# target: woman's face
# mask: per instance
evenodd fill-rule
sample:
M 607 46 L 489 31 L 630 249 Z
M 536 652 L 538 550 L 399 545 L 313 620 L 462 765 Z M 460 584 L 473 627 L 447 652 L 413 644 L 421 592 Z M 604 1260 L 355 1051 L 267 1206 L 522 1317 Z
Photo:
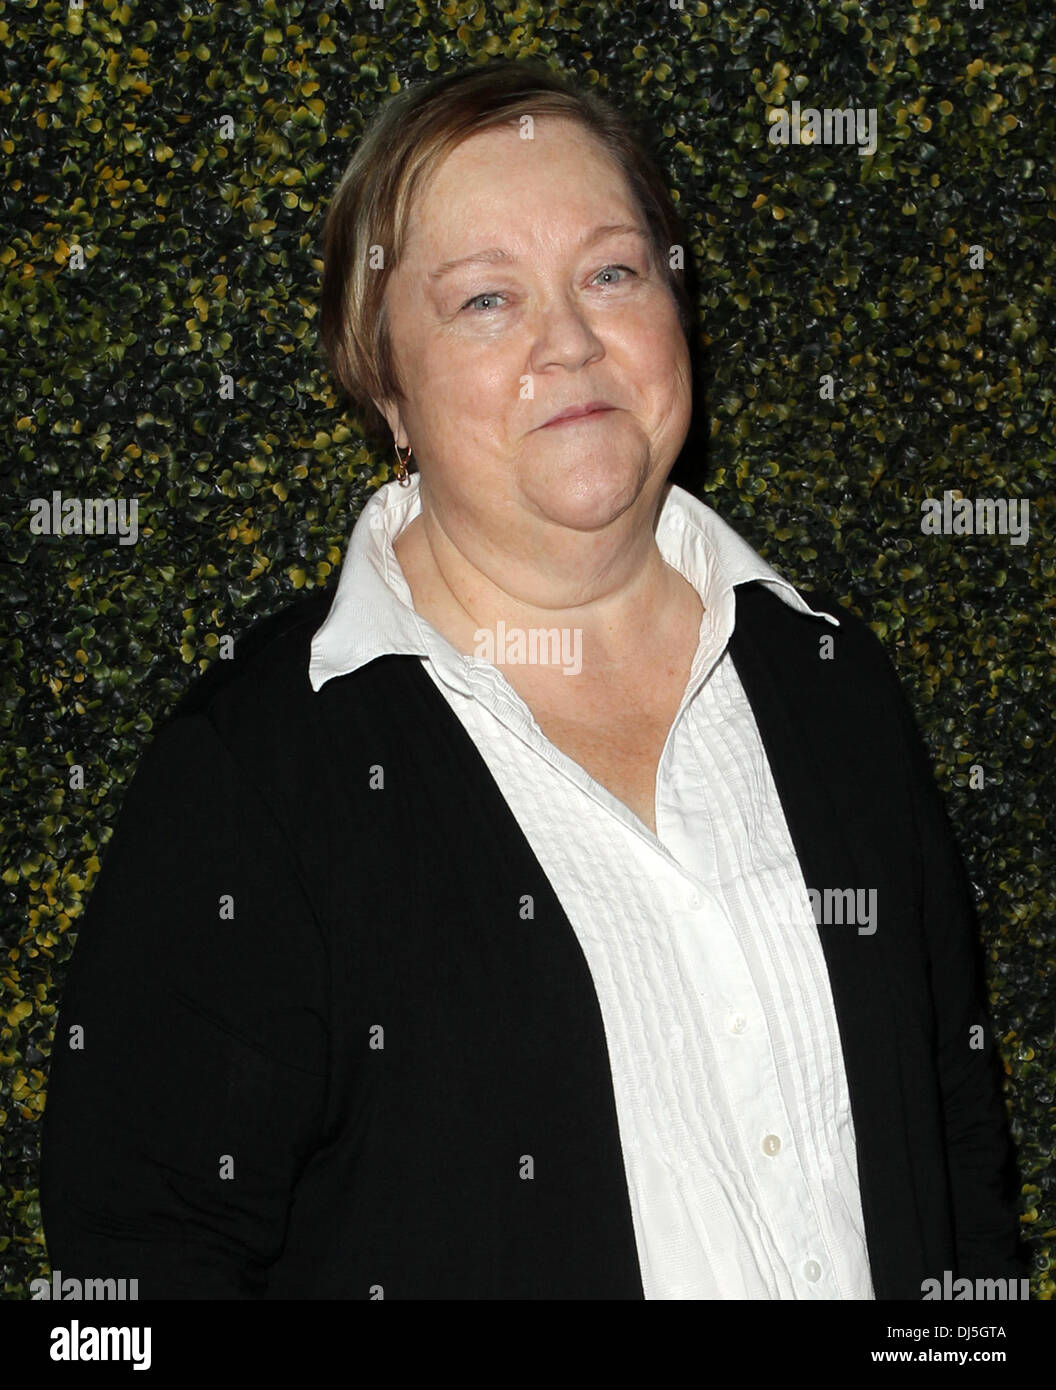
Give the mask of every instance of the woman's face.
M 654 503 L 688 431 L 692 402 L 688 351 L 662 268 L 652 263 L 645 227 L 620 171 L 581 127 L 563 119 L 542 116 L 534 121 L 534 140 L 506 127 L 481 133 L 460 144 L 435 171 L 414 202 L 403 259 L 387 285 L 386 302 L 397 369 L 408 397 L 405 403 L 380 403 L 401 447 L 412 444 L 421 474 L 423 498 L 450 537 L 483 535 L 499 549 L 554 537 L 554 527 L 593 532 L 622 516 L 629 526 L 652 520 Z M 547 425 L 557 413 L 598 400 L 612 407 L 575 421 Z

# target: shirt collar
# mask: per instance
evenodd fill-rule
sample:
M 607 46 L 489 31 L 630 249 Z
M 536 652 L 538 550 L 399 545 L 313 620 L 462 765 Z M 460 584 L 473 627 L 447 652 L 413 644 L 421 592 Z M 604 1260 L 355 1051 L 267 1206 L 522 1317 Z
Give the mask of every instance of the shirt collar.
M 395 556 L 394 541 L 421 510 L 418 473 L 414 473 L 406 487 L 395 481 L 382 485 L 369 500 L 353 528 L 329 615 L 312 637 L 309 678 L 315 692 L 333 677 L 350 674 L 379 656 L 393 654 L 428 656 L 448 682 L 469 695 L 473 690 L 465 674 L 471 662 L 414 611 L 411 593 Z M 695 585 L 706 611 L 701 635 L 710 637 L 712 647 L 724 647 L 733 631 L 735 607 L 733 587 L 753 581 L 764 583 L 796 611 L 819 617 L 838 627 L 838 619 L 809 607 L 798 591 L 747 544 L 715 511 L 676 484 L 669 484 L 657 521 L 655 536 L 662 557 Z

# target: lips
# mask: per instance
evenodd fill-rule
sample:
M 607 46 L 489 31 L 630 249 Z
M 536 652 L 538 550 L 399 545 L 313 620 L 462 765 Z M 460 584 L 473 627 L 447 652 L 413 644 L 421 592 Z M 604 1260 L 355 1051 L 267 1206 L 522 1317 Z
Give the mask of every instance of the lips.
M 581 405 L 569 407 L 560 412 L 545 423 L 544 427 L 567 423 L 586 418 L 613 409 L 607 402 L 595 401 Z

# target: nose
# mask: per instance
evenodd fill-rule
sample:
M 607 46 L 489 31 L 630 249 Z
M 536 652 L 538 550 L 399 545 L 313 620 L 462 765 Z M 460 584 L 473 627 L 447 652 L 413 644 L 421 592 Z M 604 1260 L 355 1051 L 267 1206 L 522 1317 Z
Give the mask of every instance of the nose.
M 532 352 L 532 366 L 534 371 L 541 372 L 554 365 L 575 369 L 604 355 L 604 348 L 591 324 L 588 311 L 568 295 L 555 295 L 539 308 L 536 318 L 536 329 Z

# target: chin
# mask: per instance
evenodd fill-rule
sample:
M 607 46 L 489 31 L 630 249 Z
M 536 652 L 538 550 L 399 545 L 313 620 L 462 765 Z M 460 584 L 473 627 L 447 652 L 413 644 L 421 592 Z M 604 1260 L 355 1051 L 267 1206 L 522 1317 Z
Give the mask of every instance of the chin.
M 608 524 L 631 506 L 641 494 L 649 475 L 645 461 L 623 461 L 599 455 L 552 459 L 524 479 L 524 494 L 549 520 L 579 530 L 596 530 Z

